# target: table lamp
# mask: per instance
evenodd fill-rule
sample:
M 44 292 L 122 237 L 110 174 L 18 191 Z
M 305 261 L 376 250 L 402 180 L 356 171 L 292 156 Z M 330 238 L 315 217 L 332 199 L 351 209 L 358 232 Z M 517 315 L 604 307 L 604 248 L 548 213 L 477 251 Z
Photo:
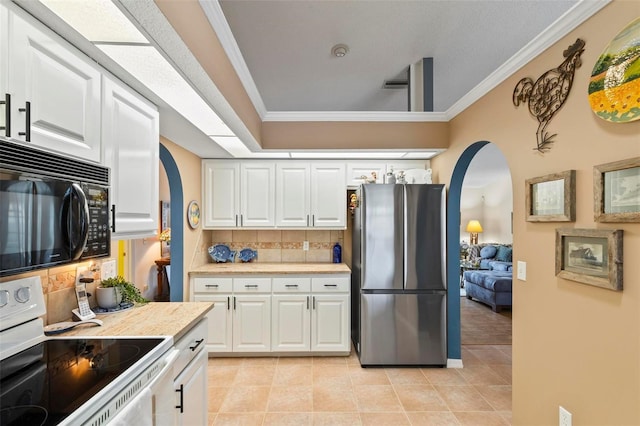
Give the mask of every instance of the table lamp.
M 466 231 L 470 233 L 470 244 L 478 244 L 478 233 L 479 233 L 483 232 L 483 228 L 478 220 L 470 220 L 467 225 L 466 227 Z

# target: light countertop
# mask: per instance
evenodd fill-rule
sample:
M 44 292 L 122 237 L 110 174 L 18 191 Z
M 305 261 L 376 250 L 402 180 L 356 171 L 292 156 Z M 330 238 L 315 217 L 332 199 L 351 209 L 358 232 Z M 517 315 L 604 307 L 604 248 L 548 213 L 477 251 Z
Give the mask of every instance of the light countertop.
M 67 332 L 60 334 L 61 337 L 76 336 L 172 336 L 175 342 L 192 328 L 214 305 L 210 302 L 151 302 L 145 305 L 136 306 L 126 311 L 110 314 L 97 314 L 97 319 L 103 320 L 103 326 L 79 326 Z
M 188 273 L 191 275 L 208 275 L 215 274 L 226 275 L 267 274 L 339 274 L 352 273 L 347 265 L 343 263 L 270 263 L 250 262 L 248 263 L 209 263 L 193 269 Z

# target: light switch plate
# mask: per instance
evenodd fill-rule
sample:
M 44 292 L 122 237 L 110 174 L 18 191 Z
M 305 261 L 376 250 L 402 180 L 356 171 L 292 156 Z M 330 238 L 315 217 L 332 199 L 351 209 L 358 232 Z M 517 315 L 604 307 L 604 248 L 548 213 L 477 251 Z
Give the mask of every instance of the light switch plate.
M 101 280 L 104 280 L 109 278 L 116 277 L 117 273 L 116 265 L 116 261 L 114 260 L 107 260 L 102 263 L 101 268 Z
M 517 279 L 522 281 L 526 281 L 526 262 L 522 261 L 518 261 L 517 264 Z
M 303 244 L 303 251 L 308 251 L 309 249 L 309 243 L 308 241 L 304 241 Z

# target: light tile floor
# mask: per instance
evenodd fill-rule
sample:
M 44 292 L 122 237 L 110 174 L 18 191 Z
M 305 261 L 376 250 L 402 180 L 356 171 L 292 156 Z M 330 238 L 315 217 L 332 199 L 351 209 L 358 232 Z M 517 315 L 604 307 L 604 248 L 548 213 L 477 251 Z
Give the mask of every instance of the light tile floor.
M 511 345 L 462 345 L 463 369 L 415 368 L 361 368 L 355 353 L 348 357 L 210 358 L 208 369 L 209 425 L 475 425 L 511 425 Z

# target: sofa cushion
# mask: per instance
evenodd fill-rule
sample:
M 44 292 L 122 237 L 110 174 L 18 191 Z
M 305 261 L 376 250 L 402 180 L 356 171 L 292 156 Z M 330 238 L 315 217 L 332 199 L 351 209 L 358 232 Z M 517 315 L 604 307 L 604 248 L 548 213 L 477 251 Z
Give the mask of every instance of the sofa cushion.
M 487 259 L 495 257 L 496 254 L 498 249 L 495 246 L 491 245 L 487 245 L 480 250 L 480 257 L 483 259 Z
M 494 260 L 490 262 L 489 266 L 491 270 L 498 271 L 511 271 L 512 263 L 510 262 L 504 262 Z
M 470 282 L 488 290 L 496 292 L 512 292 L 512 273 L 504 271 L 479 271 L 473 270 L 464 272 L 464 279 L 466 282 Z
M 496 255 L 495 256 L 495 260 L 501 261 L 504 262 L 511 262 L 512 260 L 512 249 L 511 247 L 503 246 L 498 246 Z

